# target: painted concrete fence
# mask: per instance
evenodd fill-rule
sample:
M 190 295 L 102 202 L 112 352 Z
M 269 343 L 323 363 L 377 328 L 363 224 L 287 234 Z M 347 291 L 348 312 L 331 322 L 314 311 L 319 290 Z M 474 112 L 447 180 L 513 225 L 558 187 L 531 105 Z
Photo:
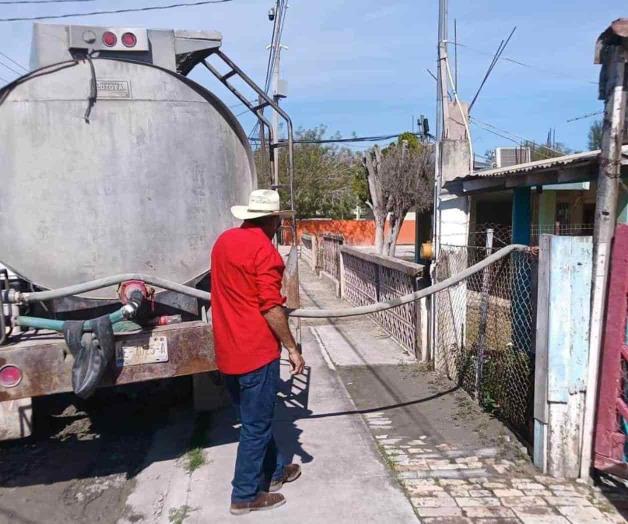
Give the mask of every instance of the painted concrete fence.
M 351 304 L 358 306 L 367 305 L 400 297 L 414 292 L 427 286 L 427 281 L 424 277 L 424 266 L 346 246 L 340 248 L 341 256 L 341 294 Z M 429 361 L 428 324 L 429 300 L 427 298 L 372 315 L 373 319 L 405 349 L 422 361 Z
M 319 237 L 306 234 L 301 236 L 300 256 L 317 275 L 330 281 L 335 287 L 338 295 L 354 305 L 366 305 L 402 296 L 413 292 L 428 285 L 424 276 L 424 266 L 369 252 L 365 250 L 343 245 L 344 241 L 342 235 L 324 234 Z M 373 319 L 405 349 L 423 361 L 430 360 L 428 337 L 428 322 L 429 298 L 417 302 L 372 315 Z

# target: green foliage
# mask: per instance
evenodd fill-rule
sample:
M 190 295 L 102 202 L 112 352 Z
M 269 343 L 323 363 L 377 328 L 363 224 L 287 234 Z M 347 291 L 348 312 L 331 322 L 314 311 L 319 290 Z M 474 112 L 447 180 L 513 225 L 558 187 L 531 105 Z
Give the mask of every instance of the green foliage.
M 298 218 L 352 218 L 356 207 L 363 199 L 364 194 L 369 192 L 360 179 L 362 173 L 361 158 L 348 149 L 334 144 L 314 144 L 296 144 L 294 148 L 294 189 L 295 207 Z M 281 148 L 279 166 L 282 201 L 288 203 L 290 198 L 287 164 L 287 148 Z M 295 134 L 295 140 L 319 141 L 325 139 L 327 130 L 325 126 L 321 125 L 311 129 L 298 129 Z M 267 153 L 259 150 L 256 154 L 256 161 L 261 186 L 269 186 Z M 338 133 L 331 138 L 340 138 Z
M 593 122 L 589 129 L 588 136 L 588 146 L 590 150 L 601 149 L 602 143 L 603 121 L 600 119 Z
M 414 133 L 409 132 L 405 132 L 400 134 L 398 138 L 398 145 L 401 145 L 404 141 L 408 143 L 408 149 L 417 151 L 421 149 L 422 145 L 418 138 Z
M 183 506 L 175 508 L 170 508 L 168 516 L 170 524 L 182 524 L 186 518 L 190 516 L 195 509 L 187 505 L 183 505 Z
M 205 464 L 205 459 L 204 454 L 202 448 L 197 447 L 190 450 L 186 453 L 185 458 L 185 470 L 190 474 L 200 467 Z

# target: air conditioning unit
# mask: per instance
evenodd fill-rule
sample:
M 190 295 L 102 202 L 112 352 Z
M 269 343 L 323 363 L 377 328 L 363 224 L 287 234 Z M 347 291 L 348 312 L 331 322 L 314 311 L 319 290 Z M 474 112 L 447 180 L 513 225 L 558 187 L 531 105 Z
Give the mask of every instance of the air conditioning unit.
M 528 147 L 502 147 L 495 150 L 496 166 L 498 168 L 507 167 L 519 164 L 526 163 L 531 161 L 531 149 Z

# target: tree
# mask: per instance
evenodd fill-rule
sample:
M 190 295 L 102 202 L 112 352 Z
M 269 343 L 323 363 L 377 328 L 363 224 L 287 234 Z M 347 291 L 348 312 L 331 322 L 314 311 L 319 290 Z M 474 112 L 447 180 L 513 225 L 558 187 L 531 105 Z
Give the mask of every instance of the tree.
M 414 207 L 418 213 L 429 209 L 432 204 L 434 173 L 434 162 L 433 147 L 419 142 L 413 134 L 408 137 L 401 135 L 397 144 L 393 144 L 381 151 L 377 146 L 365 154 L 364 159 L 370 196 L 369 205 L 373 211 L 376 227 L 375 247 L 378 253 L 394 256 L 399 233 L 406 215 Z M 384 237 L 387 222 L 388 224 L 388 234 Z
M 600 119 L 593 122 L 589 129 L 588 136 L 588 144 L 589 150 L 601 149 L 602 145 L 603 121 Z
M 359 160 L 349 149 L 340 147 L 334 144 L 324 144 L 316 143 L 326 138 L 326 127 L 322 125 L 311 129 L 298 129 L 295 134 L 295 141 L 305 141 L 313 143 L 297 143 L 294 147 L 294 195 L 297 218 L 350 218 L 356 206 L 360 201 L 354 190 L 355 174 L 362 170 Z M 279 166 L 282 201 L 289 202 L 287 166 L 287 148 L 281 148 L 279 158 Z M 256 160 L 260 181 L 267 177 L 268 167 L 268 153 L 261 150 L 256 153 Z M 337 133 L 331 138 L 341 138 Z

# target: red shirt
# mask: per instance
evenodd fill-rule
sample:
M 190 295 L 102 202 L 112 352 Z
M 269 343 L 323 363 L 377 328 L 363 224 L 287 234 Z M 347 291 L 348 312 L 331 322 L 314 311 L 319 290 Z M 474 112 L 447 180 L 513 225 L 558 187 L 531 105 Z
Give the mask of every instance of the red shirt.
M 280 357 L 280 342 L 261 313 L 283 304 L 286 299 L 280 295 L 284 266 L 281 256 L 261 228 L 245 223 L 241 227 L 226 231 L 217 239 L 211 254 L 211 306 L 217 368 L 224 374 L 243 374 L 259 368 Z

